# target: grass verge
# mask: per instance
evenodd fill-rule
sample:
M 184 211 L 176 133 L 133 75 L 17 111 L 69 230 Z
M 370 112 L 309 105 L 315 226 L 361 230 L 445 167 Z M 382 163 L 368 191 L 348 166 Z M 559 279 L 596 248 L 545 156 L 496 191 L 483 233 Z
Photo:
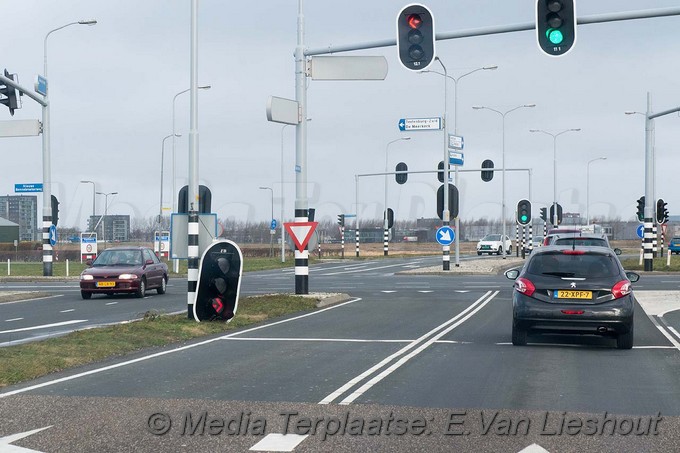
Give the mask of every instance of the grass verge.
M 671 265 L 669 266 L 666 265 L 667 261 L 666 257 L 662 258 L 657 258 L 653 259 L 653 267 L 654 271 L 665 272 L 680 272 L 680 260 L 676 257 L 671 257 Z M 644 264 L 642 265 L 639 264 L 639 257 L 634 259 L 628 259 L 620 260 L 625 270 L 636 271 L 644 271 Z
M 205 322 L 199 323 L 187 319 L 186 314 L 170 316 L 161 316 L 148 312 L 142 321 L 74 332 L 63 336 L 42 341 L 0 348 L 0 388 L 36 378 L 57 371 L 94 362 L 146 348 L 157 347 L 236 329 L 273 318 L 296 312 L 314 310 L 317 300 L 313 298 L 281 295 L 247 297 L 240 300 L 236 316 L 230 323 L 218 322 Z

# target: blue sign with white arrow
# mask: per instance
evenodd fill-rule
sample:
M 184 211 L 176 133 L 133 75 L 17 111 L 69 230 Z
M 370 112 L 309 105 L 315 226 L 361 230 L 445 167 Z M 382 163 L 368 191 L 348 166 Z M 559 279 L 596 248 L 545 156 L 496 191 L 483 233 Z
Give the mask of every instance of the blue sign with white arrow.
M 277 227 L 277 221 L 274 219 L 273 218 L 270 225 L 270 229 L 273 230 L 275 230 Z
M 450 245 L 454 241 L 455 237 L 455 231 L 451 227 L 447 226 L 441 226 L 436 232 L 436 239 L 439 244 L 444 245 Z
M 637 236 L 642 239 L 644 236 L 644 224 L 642 224 L 638 226 L 636 230 Z

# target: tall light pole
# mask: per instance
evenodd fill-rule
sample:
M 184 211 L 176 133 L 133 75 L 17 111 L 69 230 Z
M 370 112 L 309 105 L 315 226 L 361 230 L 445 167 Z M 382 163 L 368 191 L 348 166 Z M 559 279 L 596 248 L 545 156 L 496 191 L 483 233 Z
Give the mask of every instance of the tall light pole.
M 168 138 L 181 137 L 181 134 L 170 134 L 163 138 L 162 143 L 161 157 L 160 174 L 160 192 L 159 215 L 158 220 L 159 228 L 162 228 L 162 214 L 163 192 L 163 187 L 164 165 L 164 146 L 165 142 Z M 174 193 L 174 187 L 173 190 Z M 174 204 L 173 207 L 174 210 Z
M 180 137 L 182 135 L 176 134 L 175 115 L 175 102 L 178 96 L 182 94 L 190 91 L 190 88 L 180 92 L 175 95 L 173 99 L 172 122 L 172 138 L 173 136 L 172 145 L 172 178 L 173 182 L 172 185 L 173 197 L 172 206 L 173 212 L 177 209 L 176 200 L 177 196 L 176 183 L 176 162 L 175 141 L 174 137 Z M 198 89 L 202 89 L 206 90 L 211 88 L 211 85 L 205 85 L 203 86 L 199 86 Z M 174 261 L 178 262 L 177 260 Z
M 429 70 L 421 71 L 421 73 L 434 73 L 445 77 L 445 94 L 446 92 L 446 79 L 450 79 L 454 81 L 454 135 L 458 135 L 457 126 L 457 82 L 464 77 L 479 71 L 486 70 L 495 70 L 499 67 L 496 65 L 488 66 L 478 68 L 463 74 L 457 77 L 454 77 L 444 73 Z M 454 241 L 455 257 L 454 263 L 456 267 L 460 267 L 459 251 L 460 231 L 459 216 L 454 217 L 454 226 L 456 233 Z M 458 164 L 454 168 L 454 184 L 457 188 L 459 183 L 458 176 Z
M 553 137 L 553 149 L 554 173 L 553 177 L 554 181 L 553 202 L 553 215 L 552 222 L 553 226 L 557 228 L 558 211 L 557 204 L 557 171 L 556 148 L 556 141 L 557 137 L 563 134 L 570 132 L 577 132 L 581 130 L 580 128 L 576 128 L 572 129 L 567 129 L 555 134 L 543 130 L 531 129 L 530 132 L 535 133 L 542 133 Z
M 45 104 L 42 108 L 42 149 L 43 171 L 43 214 L 42 231 L 43 253 L 43 276 L 52 276 L 52 247 L 49 240 L 49 228 L 52 222 L 51 203 L 51 183 L 50 138 L 50 115 L 48 94 L 49 92 L 49 83 L 43 96 Z M 47 42 L 48 38 L 52 33 L 72 25 L 93 25 L 97 23 L 96 20 L 80 20 L 82 21 L 72 22 L 51 30 L 46 35 L 44 39 L 44 66 L 43 77 L 48 81 L 47 66 Z
M 281 189 L 281 205 L 280 228 L 281 250 L 281 262 L 284 263 L 285 261 L 285 229 L 283 225 L 284 219 L 284 132 L 286 127 L 291 125 L 285 123 L 281 129 L 281 181 L 280 185 Z
M 518 106 L 504 112 L 499 111 L 489 107 L 483 106 L 473 106 L 473 109 L 486 109 L 494 112 L 498 114 L 502 117 L 502 197 L 501 206 L 502 228 L 502 240 L 503 246 L 505 245 L 506 229 L 505 200 L 505 167 L 506 169 L 505 160 L 505 118 L 507 114 L 522 108 L 532 108 L 536 106 L 535 104 L 524 104 L 519 106 Z M 508 252 L 504 247 L 502 256 L 504 260 Z
M 605 160 L 608 158 L 603 156 L 604 157 L 599 157 L 588 161 L 587 166 L 587 179 L 586 200 L 586 224 L 588 225 L 590 224 L 589 209 L 589 172 L 590 164 L 593 162 L 600 160 Z
M 384 256 L 388 256 L 388 245 L 389 233 L 388 216 L 387 214 L 388 210 L 388 199 L 387 195 L 388 191 L 388 177 L 389 176 L 385 175 L 384 206 L 384 239 L 383 243 L 384 249 Z M 385 153 L 385 173 L 389 172 L 388 167 L 388 156 L 389 146 L 394 143 L 399 141 L 406 140 L 410 140 L 412 137 L 401 137 L 401 138 L 393 140 L 387 143 Z
M 104 217 L 102 221 L 102 236 L 105 245 L 106 244 L 106 241 L 105 226 L 108 214 L 108 196 L 111 195 L 115 195 L 119 193 L 117 192 L 112 192 L 108 193 L 100 192 L 96 192 L 96 194 L 103 195 L 105 196 L 105 210 Z
M 91 183 L 92 185 L 93 194 L 92 211 L 92 220 L 90 221 L 94 222 L 94 218 L 96 215 L 96 207 L 95 203 L 96 195 L 95 197 L 96 191 L 96 186 L 94 181 L 85 180 L 81 180 L 80 183 Z M 94 223 L 93 222 L 90 226 L 92 230 L 93 232 L 94 230 Z
M 274 218 L 273 213 L 273 203 L 274 205 L 273 196 L 273 189 L 270 187 L 266 187 L 260 186 L 259 189 L 265 190 L 269 190 L 271 193 L 271 220 L 275 219 Z M 273 234 L 270 234 L 270 257 L 274 256 L 273 255 Z

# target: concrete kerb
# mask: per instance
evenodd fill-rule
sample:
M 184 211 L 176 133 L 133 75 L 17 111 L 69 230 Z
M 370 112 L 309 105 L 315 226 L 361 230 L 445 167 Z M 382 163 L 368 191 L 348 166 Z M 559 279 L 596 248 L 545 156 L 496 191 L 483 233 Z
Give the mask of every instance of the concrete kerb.
M 526 263 L 524 259 L 516 257 L 511 257 L 504 260 L 481 259 L 473 260 L 468 260 L 461 262 L 459 267 L 456 267 L 452 264 L 449 271 L 442 270 L 442 265 L 433 266 L 424 268 L 406 270 L 395 273 L 398 275 L 440 275 L 444 276 L 461 275 L 466 275 L 501 274 L 510 268 L 521 267 Z

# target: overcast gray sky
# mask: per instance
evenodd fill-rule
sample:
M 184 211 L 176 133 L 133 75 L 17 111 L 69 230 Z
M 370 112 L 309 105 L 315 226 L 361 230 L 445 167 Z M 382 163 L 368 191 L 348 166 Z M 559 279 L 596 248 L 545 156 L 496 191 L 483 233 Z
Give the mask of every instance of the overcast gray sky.
M 502 117 L 487 110 L 472 110 L 474 104 L 505 111 L 522 104 L 534 103 L 538 106 L 506 115 L 506 168 L 532 168 L 534 213 L 553 200 L 553 138 L 528 131 L 539 128 L 554 133 L 571 128 L 583 129 L 557 138 L 557 198 L 567 212 L 586 212 L 586 162 L 604 155 L 608 159 L 590 164 L 590 216 L 634 218 L 637 198 L 644 194 L 644 117 L 623 115 L 626 110 L 646 110 L 646 93 L 651 91 L 654 112 L 680 106 L 678 35 L 680 17 L 671 17 L 579 26 L 575 49 L 562 58 L 550 58 L 538 49 L 534 31 L 442 41 L 437 41 L 437 53 L 454 77 L 482 66 L 499 65 L 499 70 L 474 73 L 458 82 L 458 132 L 465 137 L 465 168 L 478 168 L 486 158 L 501 166 Z M 21 85 L 28 87 L 43 69 L 43 40 L 48 31 L 78 19 L 97 19 L 96 26 L 72 26 L 51 34 L 48 41 L 48 70 L 51 106 L 52 191 L 61 201 L 60 226 L 85 226 L 92 209 L 92 186 L 78 181 L 95 180 L 97 191 L 119 193 L 110 199 L 109 213 L 151 218 L 159 212 L 161 139 L 172 132 L 172 97 L 189 86 L 190 1 L 15 0 L 5 3 L 6 16 L 2 29 L 2 68 L 18 74 Z M 270 193 L 259 186 L 274 187 L 274 216 L 279 219 L 282 136 L 286 217 L 293 218 L 294 184 L 294 128 L 266 121 L 265 108 L 269 95 L 294 98 L 294 50 L 296 43 L 297 0 L 243 2 L 199 1 L 199 80 L 213 88 L 199 92 L 200 182 L 212 188 L 212 210 L 221 218 L 257 221 L 270 219 Z M 434 170 L 443 155 L 443 132 L 398 132 L 398 118 L 442 116 L 444 107 L 442 76 L 407 71 L 398 63 L 395 46 L 342 55 L 385 55 L 390 69 L 386 81 L 334 82 L 309 80 L 308 170 L 310 206 L 317 208 L 317 220 L 355 211 L 355 173 L 384 172 L 386 143 L 409 134 L 412 140 L 396 142 L 388 148 L 391 171 L 402 160 L 413 170 Z M 306 47 L 313 48 L 395 38 L 395 15 L 409 2 L 381 0 L 305 1 Z M 427 0 L 440 32 L 533 22 L 535 0 Z M 1 140 L 0 194 L 14 194 L 14 183 L 42 182 L 41 138 L 5 138 Z M 656 120 L 657 196 L 668 200 L 671 214 L 680 212 L 680 194 L 673 182 L 680 163 L 680 116 L 673 114 Z M 435 217 L 435 191 L 439 185 L 435 175 L 413 175 L 400 187 L 390 179 L 389 198 L 397 219 Z M 499 218 L 502 181 L 498 173 L 491 183 L 482 183 L 478 173 L 460 173 L 461 219 Z M 677 0 L 578 0 L 577 16 L 678 6 Z M 189 93 L 177 97 L 177 133 L 177 190 L 188 181 Z M 359 180 L 359 215 L 374 218 L 382 217 L 384 182 L 380 177 Z M 519 199 L 530 196 L 527 173 L 506 172 L 508 214 Z M 24 95 L 22 108 L 12 118 L 2 105 L 0 120 L 41 118 L 39 105 Z M 170 209 L 172 184 L 172 146 L 168 139 L 165 152 L 164 205 Z M 453 123 L 454 89 L 449 83 L 449 122 Z M 104 197 L 97 196 L 97 214 L 104 212 Z

